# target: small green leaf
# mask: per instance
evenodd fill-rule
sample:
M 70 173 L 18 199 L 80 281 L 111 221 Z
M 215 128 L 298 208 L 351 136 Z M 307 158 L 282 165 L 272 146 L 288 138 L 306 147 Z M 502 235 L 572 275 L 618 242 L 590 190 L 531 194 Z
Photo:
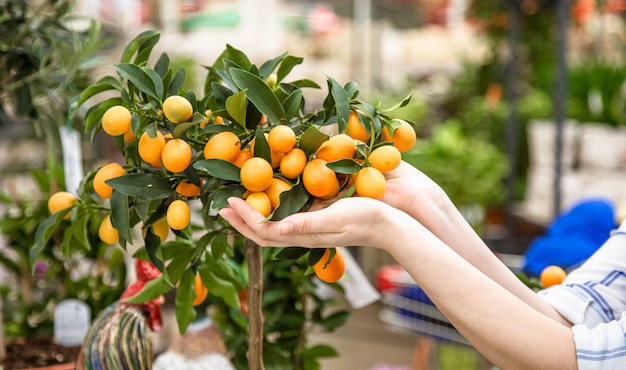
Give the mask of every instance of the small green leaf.
M 163 97 L 164 88 L 163 86 L 163 82 L 160 76 L 155 71 L 151 69 L 146 67 L 142 67 L 142 69 L 151 80 L 154 86 L 154 90 L 156 95 L 157 96 L 159 101 L 164 98 Z
M 147 43 L 149 44 L 152 43 L 151 39 L 156 38 L 157 40 L 160 38 L 160 34 L 156 31 L 152 30 L 148 30 L 141 33 L 130 42 L 126 46 L 122 54 L 121 63 L 129 63 L 132 57 L 142 44 Z
M 148 257 L 154 266 L 160 271 L 164 271 L 165 267 L 164 263 L 164 259 L 160 252 L 160 248 L 161 242 L 159 236 L 155 235 L 152 228 L 148 228 L 144 231 L 146 232 L 144 239 L 145 243 L 145 249 L 147 253 Z
M 157 61 L 154 67 L 154 71 L 163 79 L 166 75 L 169 69 L 170 60 L 167 54 L 163 52 Z
M 167 292 L 171 290 L 171 286 L 164 281 L 163 274 L 154 279 L 147 282 L 141 291 L 134 295 L 123 300 L 126 302 L 138 304 L 147 302 L 167 293 Z
M 322 326 L 327 330 L 332 331 L 337 328 L 345 324 L 349 320 L 351 315 L 348 311 L 338 311 L 328 316 L 321 321 L 320 324 Z
M 111 209 L 111 220 L 112 224 L 118 231 L 120 237 L 126 241 L 132 243 L 132 235 L 130 226 L 129 205 L 128 195 L 122 193 L 114 188 L 110 199 Z
M 330 91 L 335 103 L 338 127 L 338 132 L 344 132 L 349 118 L 350 107 L 348 95 L 342 86 L 335 80 L 331 77 L 327 76 Z
M 316 345 L 312 347 L 307 349 L 306 349 L 303 355 L 306 358 L 310 358 L 331 357 L 336 357 L 340 354 L 332 347 L 327 345 Z
M 271 155 L 271 151 L 266 137 L 262 130 L 258 127 L 255 133 L 255 138 L 253 151 L 255 157 L 260 157 L 266 160 L 267 162 L 272 163 Z
M 402 101 L 395 105 L 389 108 L 382 110 L 380 111 L 384 113 L 389 113 L 405 106 L 409 103 L 412 97 L 413 93 L 413 91 L 411 91 L 408 96 L 403 99 Z
M 111 76 L 106 76 L 98 81 L 97 83 L 89 86 L 82 91 L 77 102 L 77 106 L 79 107 L 86 101 L 90 98 L 104 91 L 113 90 L 117 90 L 121 88 L 119 81 Z
M 234 121 L 241 125 L 242 127 L 246 127 L 246 116 L 248 101 L 245 91 L 241 91 L 228 97 L 225 102 L 225 106 L 227 111 Z
M 307 157 L 311 155 L 317 151 L 321 144 L 329 139 L 328 135 L 321 132 L 318 128 L 314 126 L 310 126 L 301 136 L 299 146 L 300 150 L 301 149 L 306 153 Z
M 283 248 L 280 252 L 276 254 L 276 258 L 279 259 L 292 260 L 296 260 L 307 254 L 312 249 L 301 247 L 285 247 L 287 248 Z
M 201 264 L 198 269 L 201 279 L 204 284 L 208 289 L 210 293 L 222 298 L 227 305 L 238 310 L 240 307 L 238 293 L 235 285 L 231 282 L 221 278 L 214 274 L 211 270 L 212 261 L 207 259 L 206 263 Z
M 281 220 L 290 215 L 299 212 L 309 200 L 312 196 L 305 190 L 303 183 L 298 183 L 288 190 L 280 194 L 279 199 L 279 204 L 270 216 L 270 220 L 275 221 Z
M 137 88 L 142 92 L 158 101 L 161 101 L 161 97 L 157 92 L 156 88 L 152 80 L 148 74 L 140 67 L 136 65 L 132 64 L 118 64 L 113 65 L 120 76 L 127 79 Z
M 282 124 L 286 123 L 286 118 L 284 110 L 278 99 L 274 93 L 265 83 L 260 77 L 243 70 L 235 68 L 230 68 L 229 72 L 233 79 L 233 80 L 241 90 L 246 90 L 246 94 L 248 98 L 261 112 L 266 114 L 271 122 L 275 124 Z
M 35 235 L 35 241 L 29 252 L 29 260 L 32 271 L 34 274 L 34 268 L 36 265 L 37 258 L 46 245 L 52 234 L 56 228 L 62 221 L 64 217 L 67 212 L 60 211 L 56 213 L 51 215 L 39 224 L 36 230 Z
M 220 159 L 208 159 L 195 162 L 192 167 L 199 171 L 203 171 L 216 178 L 225 180 L 234 181 L 240 182 L 240 168 L 231 162 Z
M 183 275 L 178 286 L 175 301 L 176 308 L 175 312 L 180 334 L 184 334 L 188 326 L 196 317 L 196 312 L 193 305 L 193 301 L 196 295 L 195 290 L 193 285 L 194 281 L 194 274 L 191 269 L 187 269 Z
M 303 96 L 301 90 L 296 90 L 290 94 L 283 102 L 283 106 L 285 111 L 286 117 L 289 119 L 296 116 L 300 110 L 303 105 Z
M 128 174 L 107 180 L 106 183 L 118 191 L 123 194 L 141 199 L 152 200 L 164 199 L 175 194 L 175 192 L 167 181 L 167 180 L 152 174 Z
M 303 62 L 303 58 L 294 56 L 288 55 L 283 60 L 277 72 L 277 81 L 279 82 L 283 80 L 291 71 L 295 67 Z
M 231 197 L 235 197 L 242 198 L 246 190 L 241 184 L 231 184 L 233 185 L 228 185 L 223 188 L 218 190 L 215 192 L 211 206 L 213 208 L 218 210 L 228 206 L 227 200 Z
M 181 87 L 182 87 L 186 79 L 186 70 L 182 67 L 178 69 L 178 70 L 167 87 L 167 94 L 168 96 L 175 95 L 179 95 Z
M 337 173 L 346 174 L 352 174 L 358 172 L 362 165 L 353 159 L 346 158 L 348 159 L 343 159 L 333 162 L 325 164 L 330 168 Z

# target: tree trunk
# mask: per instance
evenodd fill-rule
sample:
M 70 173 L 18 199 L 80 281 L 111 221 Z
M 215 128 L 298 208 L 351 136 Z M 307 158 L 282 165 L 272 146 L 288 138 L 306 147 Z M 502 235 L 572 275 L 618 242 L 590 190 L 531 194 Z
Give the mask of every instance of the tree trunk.
M 251 240 L 245 239 L 245 251 L 248 267 L 249 280 L 248 295 L 249 317 L 248 348 L 247 355 L 249 370 L 264 370 L 263 359 L 263 316 L 261 303 L 263 291 L 262 260 L 261 247 Z

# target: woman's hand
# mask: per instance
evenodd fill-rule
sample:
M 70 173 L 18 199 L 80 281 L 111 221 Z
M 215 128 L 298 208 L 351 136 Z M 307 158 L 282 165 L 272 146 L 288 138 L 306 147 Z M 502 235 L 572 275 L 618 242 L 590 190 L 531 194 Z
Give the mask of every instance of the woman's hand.
M 274 246 L 278 247 L 295 246 L 314 248 L 322 248 L 353 245 L 376 247 L 386 247 L 389 242 L 389 232 L 401 218 L 410 218 L 401 212 L 390 207 L 382 202 L 368 198 L 354 197 L 338 200 L 324 208 L 312 211 L 297 213 L 289 216 L 280 221 L 264 221 L 264 217 L 259 213 L 251 208 L 244 200 L 233 197 L 228 200 L 230 207 L 221 209 L 218 213 L 244 236 L 254 241 L 261 246 Z

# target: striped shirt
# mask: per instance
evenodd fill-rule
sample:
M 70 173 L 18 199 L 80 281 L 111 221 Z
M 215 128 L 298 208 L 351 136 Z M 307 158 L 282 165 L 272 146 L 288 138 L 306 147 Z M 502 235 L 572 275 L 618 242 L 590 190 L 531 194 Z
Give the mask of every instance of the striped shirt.
M 549 302 L 556 310 L 573 324 L 572 328 L 579 370 L 589 370 L 626 369 L 626 220 L 602 246 L 586 261 L 578 268 L 570 272 L 562 284 L 542 290 L 538 294 Z

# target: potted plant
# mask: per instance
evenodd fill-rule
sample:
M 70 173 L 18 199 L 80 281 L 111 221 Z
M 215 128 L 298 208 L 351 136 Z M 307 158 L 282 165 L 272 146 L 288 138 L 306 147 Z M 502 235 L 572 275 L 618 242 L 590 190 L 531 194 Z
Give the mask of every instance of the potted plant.
M 317 369 L 317 357 L 335 354 L 328 346 L 308 347 L 305 334 L 313 322 L 331 330 L 346 320 L 346 313 L 325 311 L 326 303 L 315 294 L 314 276 L 332 284 L 342 277 L 344 267 L 341 250 L 333 247 L 317 250 L 294 248 L 261 251 L 259 246 L 235 233 L 217 214 L 231 196 L 241 197 L 269 219 L 275 220 L 308 209 L 318 197 L 332 197 L 345 190 L 344 197 L 356 193 L 362 196 L 381 197 L 385 184 L 383 172 L 400 163 L 401 154 L 414 144 L 416 136 L 409 122 L 389 117 L 389 113 L 409 103 L 410 95 L 394 106 L 386 108 L 360 100 L 358 87 L 353 81 L 342 85 L 331 77 L 327 78 L 328 93 L 321 107 L 312 109 L 305 105 L 304 89 L 322 88 L 312 80 L 289 80 L 289 73 L 304 60 L 286 53 L 257 65 L 242 52 L 228 45 L 207 71 L 202 94 L 182 88 L 187 75 L 184 68 L 173 69 L 166 52 L 154 60 L 149 58 L 160 37 L 159 32 L 147 31 L 130 41 L 114 68 L 117 75 L 107 76 L 82 91 L 78 106 L 106 91 L 114 93 L 87 108 L 84 131 L 93 135 L 101 130 L 114 137 L 124 160 L 123 164 L 113 163 L 88 171 L 74 200 L 54 213 L 40 225 L 37 239 L 31 253 L 33 263 L 44 248 L 47 238 L 69 214 L 72 224 L 85 217 L 104 217 L 102 237 L 125 248 L 132 242 L 140 245 L 134 257 L 151 262 L 161 273 L 124 303 L 148 302 L 174 289 L 177 324 L 182 334 L 197 315 L 193 303 L 205 288 L 229 311 L 222 324 L 231 323 L 248 332 L 247 340 L 236 334 L 233 339 L 245 345 L 247 367 L 262 370 L 270 359 L 268 350 L 281 354 L 277 359 L 291 368 Z M 157 236 L 157 225 L 164 223 L 170 239 Z M 136 226 L 143 230 L 139 241 L 131 232 Z M 66 239 L 75 235 L 75 231 L 63 233 Z M 285 357 L 285 348 L 291 348 L 293 355 Z M 102 344 L 91 341 L 88 345 L 97 347 Z

